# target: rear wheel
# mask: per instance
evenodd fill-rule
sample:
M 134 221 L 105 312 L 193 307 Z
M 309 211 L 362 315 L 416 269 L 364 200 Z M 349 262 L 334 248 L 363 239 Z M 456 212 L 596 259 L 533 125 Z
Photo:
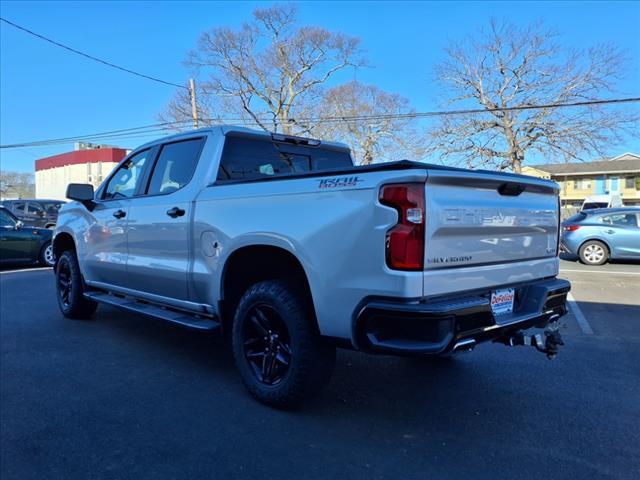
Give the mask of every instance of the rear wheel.
M 310 320 L 309 308 L 302 295 L 291 286 L 281 281 L 264 281 L 251 286 L 241 299 L 234 317 L 232 338 L 235 361 L 245 386 L 254 397 L 261 402 L 277 408 L 293 408 L 319 391 L 329 379 L 335 362 L 335 347 L 323 340 L 315 330 Z
M 580 248 L 579 255 L 582 262 L 588 265 L 602 265 L 608 260 L 609 254 L 608 249 L 604 243 L 594 240 L 585 242 Z
M 56 272 L 56 289 L 58 304 L 60 309 L 64 316 L 74 319 L 87 319 L 94 313 L 97 307 L 97 303 L 87 299 L 84 295 L 84 288 L 79 266 L 75 252 L 71 250 L 67 250 L 61 256 L 57 263 Z

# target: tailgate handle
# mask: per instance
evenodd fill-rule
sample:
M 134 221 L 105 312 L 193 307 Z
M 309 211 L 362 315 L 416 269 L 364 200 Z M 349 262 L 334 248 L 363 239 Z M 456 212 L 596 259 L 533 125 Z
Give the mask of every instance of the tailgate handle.
M 526 185 L 515 183 L 503 183 L 497 189 L 500 195 L 507 196 L 517 196 L 521 194 L 526 189 Z

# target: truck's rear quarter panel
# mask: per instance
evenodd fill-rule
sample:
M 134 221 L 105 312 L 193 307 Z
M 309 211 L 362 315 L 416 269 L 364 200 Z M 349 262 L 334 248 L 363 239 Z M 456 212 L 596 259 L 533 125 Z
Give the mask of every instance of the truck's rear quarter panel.
M 351 338 L 351 318 L 359 302 L 366 296 L 390 296 L 418 299 L 422 296 L 423 279 L 422 272 L 391 271 L 385 266 L 385 233 L 396 222 L 397 212 L 378 203 L 379 188 L 385 182 L 422 181 L 426 180 L 426 170 L 405 170 L 396 172 L 377 172 L 349 175 L 358 179 L 354 186 L 321 186 L 321 180 L 345 177 L 341 175 L 220 185 L 205 188 L 197 198 L 194 211 L 194 273 L 193 282 L 198 301 L 216 305 L 218 288 L 211 289 L 211 276 L 220 286 L 224 264 L 233 252 L 246 246 L 269 245 L 286 249 L 299 259 L 308 278 L 322 335 Z M 204 243 L 218 242 L 214 256 L 206 255 Z

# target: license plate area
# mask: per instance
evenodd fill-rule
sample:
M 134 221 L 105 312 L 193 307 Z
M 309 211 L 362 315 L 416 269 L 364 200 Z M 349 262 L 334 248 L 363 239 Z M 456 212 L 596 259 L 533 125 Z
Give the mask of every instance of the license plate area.
M 491 308 L 494 316 L 498 322 L 502 319 L 511 315 L 513 312 L 515 296 L 515 288 L 507 288 L 491 291 Z

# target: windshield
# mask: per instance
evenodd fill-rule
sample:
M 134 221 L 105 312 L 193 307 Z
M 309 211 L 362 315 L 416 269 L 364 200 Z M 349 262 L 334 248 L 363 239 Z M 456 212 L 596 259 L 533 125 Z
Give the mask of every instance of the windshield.
M 588 202 L 583 205 L 582 210 L 586 210 L 602 208 L 606 208 L 608 207 L 608 203 L 604 202 Z
M 17 218 L 9 211 L 5 208 L 0 208 L 0 226 L 5 227 L 15 227 L 15 226 L 17 222 Z

